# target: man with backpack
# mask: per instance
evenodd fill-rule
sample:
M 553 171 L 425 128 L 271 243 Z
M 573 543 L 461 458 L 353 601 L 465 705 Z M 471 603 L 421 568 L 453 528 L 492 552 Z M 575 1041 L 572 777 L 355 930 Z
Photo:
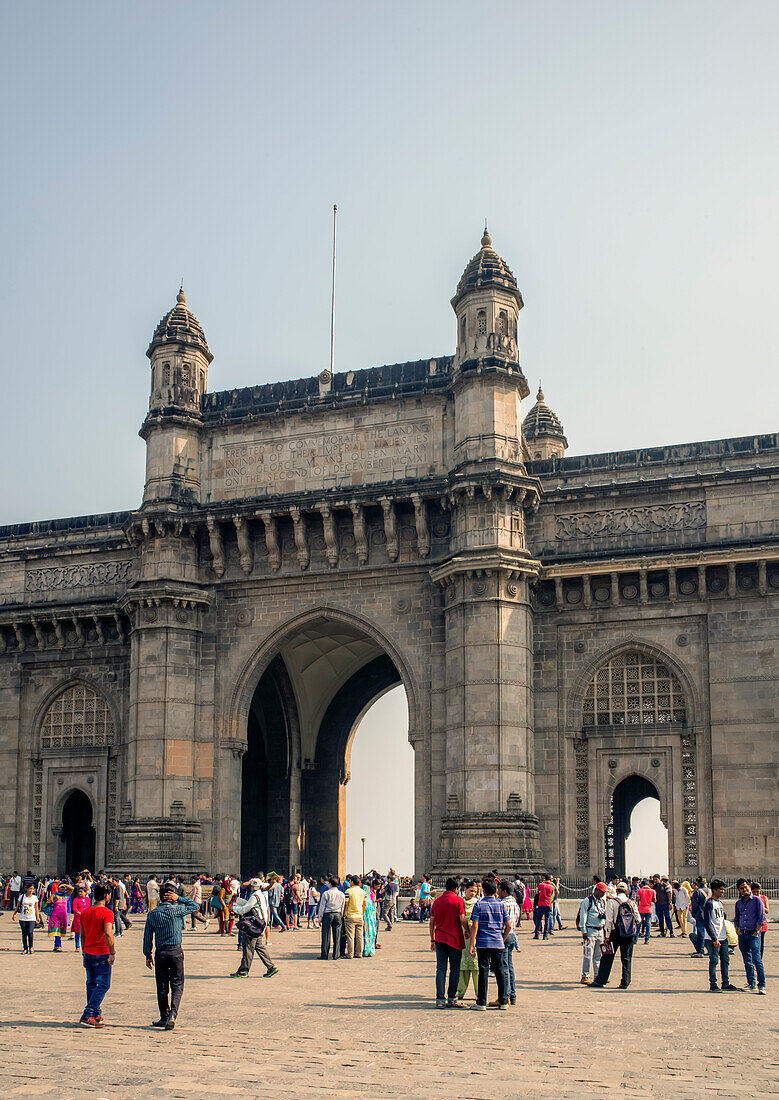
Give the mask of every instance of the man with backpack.
M 600 962 L 606 913 L 606 901 L 607 887 L 605 883 L 599 881 L 593 888 L 592 893 L 582 900 L 576 920 L 576 925 L 583 937 L 583 958 L 581 984 L 590 984 L 590 973 L 591 965 L 596 971 Z
M 239 917 L 238 926 L 242 939 L 242 959 L 238 969 L 231 977 L 248 977 L 255 954 L 267 969 L 264 977 L 271 977 L 278 973 L 263 941 L 265 931 L 269 924 L 270 918 L 268 903 L 261 879 L 253 878 L 249 884 L 251 892 L 246 900 L 236 898 L 233 903 L 233 910 Z
M 617 948 L 620 952 L 622 973 L 619 989 L 626 990 L 631 983 L 633 947 L 640 927 L 640 920 L 637 905 L 628 898 L 628 884 L 620 880 L 616 887 L 616 897 L 607 899 L 604 929 L 604 945 L 607 940 L 613 950 L 602 952 L 598 971 L 592 987 L 603 988 L 608 982 Z

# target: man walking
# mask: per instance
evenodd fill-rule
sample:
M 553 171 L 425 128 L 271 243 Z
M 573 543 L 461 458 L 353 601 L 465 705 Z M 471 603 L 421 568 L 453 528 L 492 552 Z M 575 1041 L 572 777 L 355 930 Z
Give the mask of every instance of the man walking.
M 278 973 L 278 969 L 274 964 L 262 940 L 269 923 L 269 909 L 267 899 L 262 888 L 262 881 L 258 878 L 253 878 L 249 884 L 251 892 L 246 900 L 236 897 L 233 903 L 233 911 L 239 916 L 238 929 L 241 935 L 242 947 L 242 960 L 237 971 L 231 974 L 231 977 L 248 977 L 255 953 L 266 968 L 265 977 L 271 977 Z
M 673 928 L 670 915 L 671 899 L 671 889 L 666 878 L 661 879 L 657 879 L 654 886 L 656 896 L 655 899 L 655 909 L 658 921 L 658 925 L 661 937 L 666 937 L 666 930 L 673 938 Z
M 144 931 L 143 951 L 148 969 L 154 968 L 160 1017 L 152 1026 L 170 1030 L 174 1029 L 184 987 L 184 958 L 182 940 L 184 919 L 199 908 L 191 898 L 180 897 L 175 883 L 167 880 L 162 887 L 162 903 L 148 914 Z M 154 963 L 151 955 L 155 944 Z
M 383 917 L 385 921 L 385 926 L 387 931 L 391 931 L 395 920 L 397 919 L 397 913 L 396 909 L 398 896 L 400 889 L 400 883 L 394 871 L 390 869 L 385 886 L 383 906 Z
M 475 904 L 472 913 L 469 948 L 471 955 L 478 957 L 478 976 L 476 1010 L 486 1011 L 489 972 L 491 967 L 496 975 L 498 991 L 498 1009 L 508 1011 L 508 999 L 504 952 L 505 940 L 511 928 L 505 905 L 496 896 L 496 880 L 488 875 L 482 881 L 483 897 Z
M 590 984 L 590 973 L 591 967 L 597 972 L 601 957 L 606 915 L 606 896 L 608 888 L 604 882 L 597 882 L 594 887 L 592 893 L 582 900 L 579 911 L 578 924 L 583 940 L 583 955 L 581 984 Z
M 633 950 L 640 924 L 638 909 L 635 903 L 628 898 L 628 884 L 620 880 L 616 887 L 616 898 L 606 898 L 606 911 L 604 929 L 604 942 L 608 941 L 612 945 L 613 950 L 601 953 L 600 964 L 591 988 L 603 988 L 608 982 L 617 948 L 619 948 L 621 958 L 622 974 L 619 989 L 626 990 L 631 983 Z
M 738 935 L 739 946 L 744 962 L 747 982 L 749 990 L 762 995 L 766 994 L 766 982 L 761 950 L 761 932 L 765 919 L 765 907 L 760 897 L 753 893 L 750 885 L 745 879 L 739 879 L 737 884 L 740 896 L 735 905 L 735 924 Z
M 725 912 L 720 900 L 725 890 L 725 883 L 718 879 L 711 879 L 711 896 L 706 901 L 703 908 L 704 932 L 705 945 L 709 956 L 709 970 L 710 992 L 721 992 L 717 982 L 717 961 L 720 966 L 722 991 L 741 991 L 729 981 L 729 948 L 725 923 Z
M 9 888 L 10 894 L 9 899 L 10 903 L 10 907 L 13 911 L 15 909 L 19 898 L 22 887 L 22 881 L 21 877 L 17 871 L 14 871 L 9 880 Z
M 110 899 L 111 887 L 97 882 L 94 889 L 94 900 L 92 905 L 81 912 L 82 939 L 81 943 L 83 963 L 86 973 L 86 986 L 87 1002 L 79 1022 L 86 1027 L 103 1028 L 102 1003 L 111 983 L 111 969 L 115 961 L 115 948 L 113 932 L 114 914 L 105 902 Z
M 146 887 L 147 907 L 149 912 L 153 911 L 157 906 L 159 901 L 159 884 L 157 880 L 156 875 L 152 874 L 147 881 Z
M 430 933 L 430 949 L 436 953 L 436 1008 L 440 1009 L 457 1006 L 457 990 L 459 981 L 462 952 L 465 946 L 465 935 L 469 934 L 469 926 L 465 916 L 464 900 L 457 894 L 457 880 L 450 876 L 446 881 L 444 894 L 435 899 L 432 905 L 429 925 Z M 446 984 L 447 964 L 449 968 L 448 988 Z
M 346 881 L 351 882 L 351 887 L 347 889 L 345 897 L 344 922 L 346 941 L 346 958 L 362 957 L 364 940 L 363 934 L 364 926 L 364 915 L 367 904 L 367 894 L 362 890 L 360 877 L 355 875 Z
M 332 937 L 332 958 L 337 961 L 340 957 L 340 944 L 344 910 L 346 902 L 346 897 L 340 889 L 338 880 L 335 876 L 331 876 L 328 881 L 328 888 L 322 890 L 319 901 L 318 912 L 321 929 L 321 943 L 320 958 L 324 960 L 328 959 L 330 955 L 330 942 Z

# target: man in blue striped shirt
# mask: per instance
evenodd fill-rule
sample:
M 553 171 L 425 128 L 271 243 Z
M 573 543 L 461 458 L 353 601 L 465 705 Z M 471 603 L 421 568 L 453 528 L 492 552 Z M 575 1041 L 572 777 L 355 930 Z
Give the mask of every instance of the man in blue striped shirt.
M 152 1026 L 173 1030 L 183 992 L 184 982 L 184 955 L 182 945 L 182 935 L 185 918 L 198 910 L 199 906 L 191 898 L 179 897 L 178 885 L 168 880 L 162 887 L 162 903 L 148 913 L 144 932 L 143 949 L 147 967 L 152 970 L 152 953 L 155 942 L 154 967 L 160 1017 Z

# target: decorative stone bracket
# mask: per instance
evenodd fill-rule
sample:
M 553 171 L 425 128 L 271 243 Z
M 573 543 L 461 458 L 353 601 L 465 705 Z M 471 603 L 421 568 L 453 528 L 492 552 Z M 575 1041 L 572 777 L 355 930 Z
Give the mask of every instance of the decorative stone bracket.
M 127 619 L 118 610 L 92 607 L 80 609 L 71 615 L 42 609 L 21 614 L 0 623 L 0 655 L 19 655 L 30 652 L 92 646 L 124 645 L 127 641 L 128 629 Z

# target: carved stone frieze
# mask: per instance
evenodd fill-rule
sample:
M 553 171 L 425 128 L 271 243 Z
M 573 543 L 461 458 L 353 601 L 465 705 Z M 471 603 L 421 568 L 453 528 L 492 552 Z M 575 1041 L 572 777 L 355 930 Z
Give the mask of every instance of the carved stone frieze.
M 29 592 L 40 592 L 87 588 L 126 583 L 131 577 L 133 563 L 131 558 L 117 561 L 99 562 L 29 570 L 25 579 L 25 589 Z
M 556 516 L 556 539 L 560 541 L 595 538 L 618 535 L 645 534 L 657 531 L 691 529 L 698 529 L 706 526 L 706 506 L 704 500 L 685 502 L 644 507 L 635 507 L 603 511 L 582 512 Z

